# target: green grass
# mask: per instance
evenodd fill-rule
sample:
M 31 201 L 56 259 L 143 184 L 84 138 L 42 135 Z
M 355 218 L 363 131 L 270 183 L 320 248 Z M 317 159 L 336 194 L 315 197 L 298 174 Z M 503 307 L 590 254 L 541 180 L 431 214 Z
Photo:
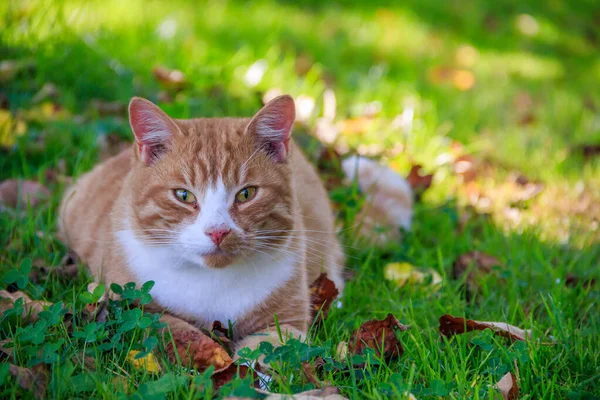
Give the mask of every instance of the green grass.
M 322 111 L 323 91 L 331 87 L 337 98 L 337 120 L 362 117 L 366 103 L 379 102 L 375 128 L 341 137 L 350 148 L 376 143 L 384 161 L 405 174 L 413 161 L 435 174 L 434 183 L 417 206 L 413 229 L 403 241 L 383 250 L 360 245 L 352 228 L 341 233 L 349 249 L 347 268 L 356 272 L 343 295 L 343 307 L 333 309 L 323 326 L 311 338 L 327 360 L 362 322 L 391 313 L 413 329 L 399 335 L 406 353 L 388 364 L 368 356 L 366 369 L 345 366 L 324 372 L 323 378 L 352 398 L 384 398 L 410 391 L 420 398 L 495 398 L 494 383 L 517 364 L 522 399 L 594 398 L 600 395 L 599 287 L 565 287 L 566 274 L 599 279 L 600 158 L 584 160 L 576 146 L 600 142 L 600 35 L 597 25 L 600 9 L 593 1 L 551 1 L 449 2 L 409 0 L 391 5 L 381 1 L 357 2 L 223 2 L 89 1 L 42 0 L 0 3 L 0 59 L 31 63 L 10 80 L 0 75 L 0 89 L 11 113 L 27 121 L 26 133 L 0 151 L 0 180 L 17 177 L 43 181 L 53 195 L 35 208 L 0 211 L 0 260 L 3 276 L 27 259 L 57 267 L 66 250 L 55 236 L 57 206 L 65 184 L 47 181 L 46 173 L 64 163 L 66 175 L 77 177 L 98 162 L 103 137 L 111 134 L 130 139 L 125 116 L 101 116 L 91 105 L 94 99 L 126 103 L 131 96 L 140 95 L 158 101 L 161 88 L 150 72 L 157 65 L 183 70 L 189 84 L 170 104 L 158 102 L 173 117 L 252 115 L 261 105 L 261 96 L 270 88 L 315 99 L 316 109 L 301 131 L 312 131 Z M 124 358 L 129 347 L 139 345 L 147 331 L 136 328 L 123 339 L 124 348 L 102 351 L 98 340 L 71 337 L 59 321 L 46 330 L 39 345 L 24 341 L 11 363 L 30 367 L 43 347 L 52 372 L 47 396 L 54 398 L 92 397 L 163 396 L 166 392 L 188 398 L 211 398 L 199 388 L 208 383 L 206 375 L 188 380 L 180 367 L 163 362 L 163 378 L 136 372 Z M 491 167 L 477 182 L 486 191 L 498 186 L 514 170 L 545 184 L 542 194 L 515 208 L 522 217 L 518 223 L 508 221 L 504 209 L 507 205 L 492 197 L 491 218 L 475 217 L 458 229 L 468 201 L 451 165 L 441 163 L 456 140 Z M 538 341 L 514 344 L 483 331 L 443 341 L 437 331 L 439 317 L 446 313 L 481 320 L 502 321 L 533 330 Z M 497 256 L 504 266 L 497 273 L 484 279 L 469 303 L 461 290 L 464 281 L 452 279 L 452 265 L 457 256 L 476 249 Z M 417 285 L 399 288 L 383 278 L 383 267 L 393 260 L 436 269 L 445 279 L 440 291 Z M 79 310 L 84 306 L 79 296 L 88 280 L 83 273 L 76 281 L 64 282 L 53 276 L 40 284 L 28 283 L 25 292 Z M 59 89 L 54 101 L 68 111 L 66 118 L 32 118 L 35 94 L 49 81 Z M 276 391 L 298 392 L 303 386 L 292 347 L 271 387 Z M 436 81 L 436 67 L 454 68 L 472 72 L 476 83 L 468 90 L 460 90 L 451 83 Z M 332 195 L 340 204 L 340 221 L 348 228 L 354 226 L 357 199 L 351 192 L 336 190 Z M 248 86 L 244 74 L 257 60 L 265 60 L 267 69 L 257 86 Z M 2 317 L 0 339 L 22 337 L 18 321 Z M 411 130 L 394 128 L 392 120 L 409 106 L 415 110 Z M 9 376 L 0 387 L 1 397 L 19 397 L 20 390 Z M 71 358 L 85 349 L 96 361 L 96 372 Z M 236 380 L 226 390 L 242 391 L 247 382 Z M 169 38 L 160 37 L 160 28 L 176 27 Z M 75 319 L 74 330 L 84 330 L 85 322 Z M 541 345 L 552 336 L 554 346 Z

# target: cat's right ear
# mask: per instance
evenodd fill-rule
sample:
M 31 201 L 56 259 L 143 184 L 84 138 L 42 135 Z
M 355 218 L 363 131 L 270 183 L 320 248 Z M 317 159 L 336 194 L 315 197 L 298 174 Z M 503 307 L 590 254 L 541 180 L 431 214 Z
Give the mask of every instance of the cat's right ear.
M 157 106 L 148 100 L 138 97 L 133 97 L 129 104 L 129 121 L 135 137 L 139 152 L 139 156 L 145 163 L 149 165 L 155 162 L 166 150 L 169 146 L 172 139 L 179 131 L 179 129 L 173 120 Z

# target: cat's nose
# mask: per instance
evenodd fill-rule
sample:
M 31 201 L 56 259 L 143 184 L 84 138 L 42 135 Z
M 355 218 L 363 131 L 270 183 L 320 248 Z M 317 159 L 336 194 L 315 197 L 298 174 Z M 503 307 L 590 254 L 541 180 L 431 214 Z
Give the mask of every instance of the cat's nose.
M 231 229 L 217 228 L 205 232 L 218 247 L 225 237 L 226 236 L 231 232 Z

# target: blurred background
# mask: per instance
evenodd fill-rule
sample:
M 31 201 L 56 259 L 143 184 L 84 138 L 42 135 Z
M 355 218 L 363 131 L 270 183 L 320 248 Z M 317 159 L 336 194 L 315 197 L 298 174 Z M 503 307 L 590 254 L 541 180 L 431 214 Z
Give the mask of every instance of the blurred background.
M 377 158 L 405 176 L 412 170 L 419 191 L 432 184 L 422 198 L 428 204 L 440 204 L 450 198 L 490 215 L 512 228 L 527 225 L 540 229 L 540 235 L 554 240 L 588 242 L 597 237 L 600 208 L 600 110 L 600 8 L 594 0 L 468 1 L 407 0 L 402 2 L 368 1 L 250 1 L 119 1 L 24 0 L 3 2 L 0 6 L 0 143 L 1 147 L 0 178 L 23 177 L 45 182 L 79 174 L 132 140 L 126 118 L 126 105 L 131 95 L 146 96 L 175 117 L 250 116 L 268 99 L 280 93 L 291 93 L 298 103 L 298 140 L 309 145 L 313 159 L 323 158 L 322 148 L 332 158 L 355 152 Z M 326 166 L 323 175 L 336 172 Z

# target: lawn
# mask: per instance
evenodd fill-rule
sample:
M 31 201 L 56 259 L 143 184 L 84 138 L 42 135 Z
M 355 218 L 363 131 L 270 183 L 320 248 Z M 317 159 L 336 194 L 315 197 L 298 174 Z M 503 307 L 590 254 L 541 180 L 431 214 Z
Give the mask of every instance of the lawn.
M 312 331 L 309 347 L 294 343 L 284 347 L 268 390 L 279 393 L 296 393 L 316 386 L 301 373 L 301 361 L 326 364 L 316 368 L 319 381 L 337 387 L 346 398 L 401 398 L 411 392 L 416 398 L 493 399 L 501 395 L 493 386 L 508 372 L 514 372 L 522 399 L 592 399 L 600 396 L 600 137 L 600 6 L 592 0 L 439 2 L 435 0 L 307 2 L 278 1 L 127 1 L 11 0 L 0 3 L 0 181 L 16 178 L 39 182 L 49 190 L 36 204 L 0 205 L 0 276 L 3 290 L 21 289 L 32 298 L 56 303 L 34 323 L 20 318 L 19 304 L 0 317 L 0 398 L 40 397 L 59 398 L 206 398 L 253 394 L 250 380 L 237 377 L 217 391 L 208 372 L 194 374 L 165 358 L 161 344 L 153 343 L 156 323 L 126 309 L 127 299 L 111 305 L 106 322 L 90 322 L 97 296 L 85 292 L 89 279 L 82 267 L 75 278 L 48 271 L 65 269 L 63 259 L 68 251 L 56 236 L 57 207 L 66 184 L 133 139 L 126 118 L 126 104 L 133 95 L 148 97 L 174 117 L 251 116 L 262 104 L 263 96 L 282 91 L 296 97 L 300 119 L 294 134 L 324 175 L 338 214 L 350 278 L 339 307 L 333 307 L 324 322 Z M 418 163 L 425 175 L 433 174 L 430 188 L 421 187 L 412 229 L 401 240 L 383 247 L 369 246 L 357 234 L 355 217 L 365 196 L 339 179 L 339 155 L 358 153 L 376 158 L 404 176 Z M 405 353 L 391 360 L 380 359 L 374 351 L 342 359 L 337 349 L 365 321 L 384 318 L 390 312 L 411 330 L 396 333 Z M 486 330 L 442 339 L 438 319 L 445 314 L 483 321 L 500 321 L 533 331 L 531 340 L 513 341 Z M 440 287 L 427 280 L 404 285 L 385 279 L 384 268 L 393 261 L 435 270 L 443 278 Z M 457 258 L 474 250 L 496 258 L 489 273 L 455 275 Z M 153 349 L 162 368 L 158 374 L 126 360 L 131 350 Z M 12 376 L 8 363 L 48 374 L 28 385 Z M 337 135 L 334 143 L 320 143 L 326 135 Z

